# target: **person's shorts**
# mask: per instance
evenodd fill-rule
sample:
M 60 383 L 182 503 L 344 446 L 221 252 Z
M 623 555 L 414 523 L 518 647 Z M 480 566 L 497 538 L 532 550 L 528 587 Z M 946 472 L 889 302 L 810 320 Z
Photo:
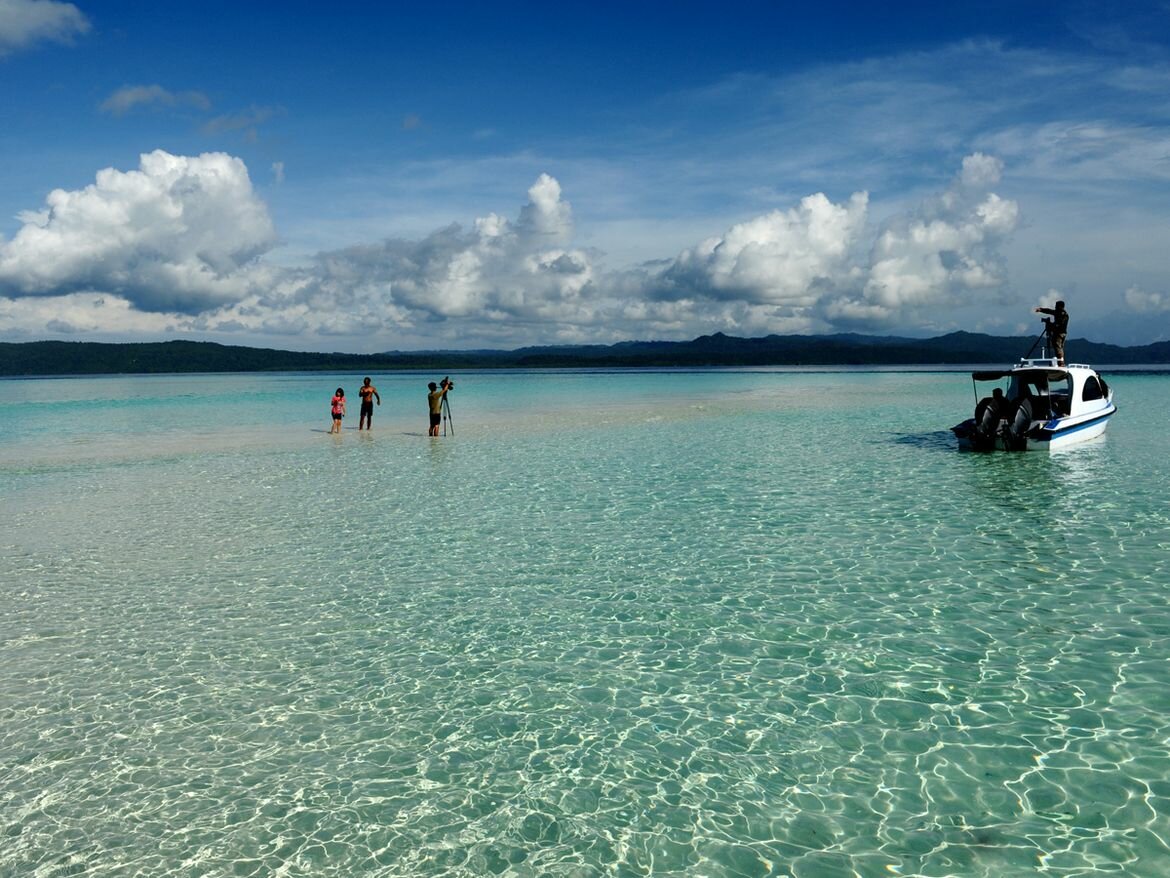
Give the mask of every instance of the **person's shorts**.
M 338 421 L 342 420 L 344 416 L 340 413 L 333 413 L 332 416 L 333 420 Z
M 436 426 L 440 425 L 441 421 L 441 415 L 437 413 L 430 413 L 430 426 Z
M 359 417 L 364 416 L 372 416 L 373 412 L 373 402 L 362 402 L 361 405 Z

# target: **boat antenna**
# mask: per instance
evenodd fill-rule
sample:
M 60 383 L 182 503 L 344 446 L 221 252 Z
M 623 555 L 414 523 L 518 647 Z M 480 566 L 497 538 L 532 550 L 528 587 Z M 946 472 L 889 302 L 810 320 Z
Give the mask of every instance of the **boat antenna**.
M 1036 347 L 1047 334 L 1047 326 L 1040 334 L 1032 344 L 1028 351 L 1021 359 L 1029 359 Z

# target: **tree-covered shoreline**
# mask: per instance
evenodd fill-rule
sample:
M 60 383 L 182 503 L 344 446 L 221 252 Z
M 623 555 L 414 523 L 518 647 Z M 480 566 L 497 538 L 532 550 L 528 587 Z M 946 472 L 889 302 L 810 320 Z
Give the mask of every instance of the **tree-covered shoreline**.
M 734 337 L 718 333 L 686 341 L 633 341 L 607 345 L 568 345 L 525 347 L 512 350 L 442 350 L 362 354 L 289 351 L 183 340 L 136 343 L 46 341 L 0 343 L 0 376 L 36 376 L 221 372 L 306 371 L 386 371 L 428 369 L 513 368 L 639 368 L 766 366 L 918 366 L 1013 362 L 1026 354 L 1034 339 L 958 332 L 933 338 L 919 339 L 859 335 Z M 1068 342 L 1069 360 L 1100 365 L 1170 365 L 1170 341 L 1137 347 L 1121 347 L 1078 339 Z

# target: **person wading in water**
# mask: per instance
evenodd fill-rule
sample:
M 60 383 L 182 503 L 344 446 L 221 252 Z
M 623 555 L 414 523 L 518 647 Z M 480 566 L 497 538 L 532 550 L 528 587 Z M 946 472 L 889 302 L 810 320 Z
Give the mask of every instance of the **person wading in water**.
M 376 389 L 371 383 L 371 379 L 367 376 L 358 392 L 360 398 L 359 431 L 363 429 L 363 423 L 368 431 L 372 426 L 372 419 L 374 399 L 380 407 L 380 397 Z

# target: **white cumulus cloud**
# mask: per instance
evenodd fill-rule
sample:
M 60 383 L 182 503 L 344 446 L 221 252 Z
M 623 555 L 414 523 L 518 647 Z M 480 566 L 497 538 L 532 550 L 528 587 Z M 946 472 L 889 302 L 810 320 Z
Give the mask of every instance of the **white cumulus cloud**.
M 1003 167 L 1003 162 L 995 157 L 978 152 L 963 158 L 960 179 L 962 186 L 983 187 L 997 185 L 1002 177 Z
M 249 292 L 259 269 L 254 260 L 275 243 L 275 233 L 265 204 L 254 194 L 244 162 L 223 153 L 210 153 L 194 157 L 175 156 L 160 150 L 141 156 L 139 170 L 124 172 L 109 168 L 98 172 L 95 183 L 81 190 L 53 190 L 42 211 L 22 213 L 23 226 L 10 241 L 0 243 L 0 291 L 11 296 L 58 295 L 87 290 L 117 293 L 141 310 L 194 313 L 242 298 Z
M 73 4 L 51 0 L 0 0 L 0 56 L 7 54 L 45 40 L 66 42 L 74 37 L 88 32 L 90 25 L 88 18 Z
M 513 221 L 493 212 L 477 219 L 469 229 L 454 223 L 418 240 L 392 239 L 320 254 L 307 266 L 269 275 L 269 285 L 234 303 L 193 316 L 184 326 L 202 331 L 263 333 L 280 335 L 409 336 L 419 345 L 443 339 L 445 343 L 498 339 L 507 344 L 522 327 L 538 327 L 542 334 L 578 340 L 588 335 L 602 305 L 593 300 L 596 273 L 589 254 L 566 245 L 572 234 L 571 206 L 562 199 L 559 181 L 542 174 L 528 191 L 529 198 Z
M 176 315 L 146 312 L 137 309 L 126 299 L 118 296 L 86 292 L 48 298 L 43 297 L 11 299 L 0 297 L 0 323 L 8 337 L 36 339 L 43 338 L 46 331 L 59 336 L 71 336 L 83 340 L 88 336 L 115 333 L 126 334 L 143 333 L 156 334 L 174 331 L 181 321 Z
M 529 200 L 514 223 L 494 213 L 478 219 L 469 231 L 454 224 L 419 241 L 392 239 L 375 246 L 357 247 L 320 256 L 310 285 L 339 294 L 342 290 L 360 290 L 373 286 L 382 290 L 386 302 L 427 319 L 483 315 L 495 320 L 542 312 L 576 298 L 592 279 L 592 268 L 587 254 L 561 246 L 572 233 L 571 206 L 562 200 L 559 182 L 543 174 L 529 190 Z
M 724 233 L 685 250 L 666 265 L 645 272 L 641 282 L 647 297 L 690 302 L 696 325 L 705 318 L 739 332 L 814 331 L 841 329 L 879 330 L 901 323 L 916 323 L 933 310 L 944 310 L 970 293 L 1000 294 L 1006 282 L 1006 269 L 1000 246 L 1018 225 L 1019 205 L 988 190 L 1002 179 L 1003 165 L 998 158 L 977 153 L 965 157 L 952 185 L 911 212 L 886 219 L 876 237 L 870 227 L 868 193 L 857 192 L 846 203 L 833 203 L 823 192 L 803 198 L 796 208 L 776 211 L 738 223 Z
M 1132 286 L 1124 292 L 1124 300 L 1127 306 L 1133 311 L 1144 314 L 1156 314 L 1170 311 L 1170 295 L 1163 293 L 1145 291 L 1136 286 Z
M 542 174 L 528 191 L 530 202 L 522 209 L 517 228 L 521 234 L 529 237 L 538 236 L 545 236 L 552 242 L 564 242 L 572 233 L 571 205 L 561 199 L 561 188 L 559 182 L 547 174 Z
M 253 191 L 242 161 L 220 153 L 188 158 L 157 152 L 143 157 L 140 170 L 124 173 L 107 168 L 86 190 L 51 193 L 43 210 L 22 214 L 23 227 L 10 242 L 0 241 L 0 295 L 0 332 L 28 332 L 52 310 L 28 303 L 38 299 L 62 305 L 51 332 L 95 332 L 132 314 L 168 331 L 302 340 L 327 336 L 392 346 L 517 346 L 528 343 L 611 342 L 631 338 L 683 338 L 718 331 L 741 335 L 884 329 L 963 305 L 967 294 L 1000 295 L 1006 277 L 999 246 L 1018 224 L 1018 206 L 988 189 L 1001 177 L 998 159 L 971 155 L 949 187 L 911 213 L 887 218 L 875 233 L 867 192 L 859 192 L 838 204 L 821 192 L 801 199 L 795 206 L 746 219 L 670 258 L 624 270 L 606 270 L 600 253 L 575 246 L 573 211 L 555 177 L 541 174 L 512 218 L 491 211 L 468 225 L 452 224 L 418 239 L 396 238 L 321 253 L 299 268 L 274 268 L 261 258 L 276 238 L 265 206 Z M 1135 307 L 1160 305 L 1156 296 L 1134 293 Z
M 857 292 L 824 302 L 826 318 L 843 324 L 875 329 L 898 322 L 915 323 L 930 311 L 957 304 L 965 295 L 1000 292 L 1006 282 L 1006 263 L 999 248 L 1018 225 L 1019 205 L 986 189 L 998 182 L 1003 168 L 997 159 L 977 154 L 967 157 L 953 186 L 920 206 L 916 212 L 890 220 L 874 242 L 862 287 Z
M 668 298 L 679 293 L 794 307 L 810 307 L 821 295 L 856 274 L 851 258 L 865 226 L 868 197 L 864 192 L 854 194 L 847 204 L 834 204 L 822 193 L 803 198 L 798 207 L 785 211 L 778 210 L 731 227 L 723 236 L 710 238 L 682 252 L 660 276 Z

